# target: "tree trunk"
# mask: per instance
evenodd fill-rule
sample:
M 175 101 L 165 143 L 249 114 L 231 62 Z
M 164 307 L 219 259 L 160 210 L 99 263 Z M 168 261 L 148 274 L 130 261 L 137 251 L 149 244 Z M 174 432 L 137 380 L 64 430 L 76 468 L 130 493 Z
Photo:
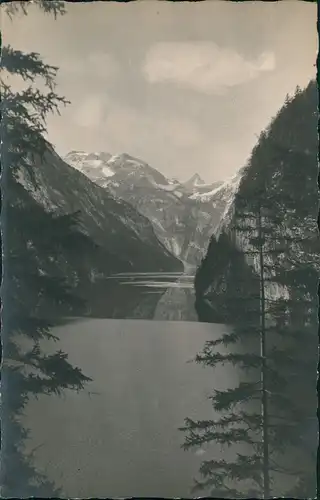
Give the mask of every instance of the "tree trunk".
M 264 265 L 263 243 L 261 206 L 259 206 L 258 219 L 259 256 L 260 278 L 260 306 L 261 320 L 260 343 L 262 363 L 261 370 L 261 385 L 262 397 L 261 401 L 262 421 L 263 458 L 263 490 L 264 498 L 270 498 L 269 458 L 268 422 L 268 403 L 266 373 L 267 371 L 266 348 L 266 337 L 265 314 L 265 298 Z

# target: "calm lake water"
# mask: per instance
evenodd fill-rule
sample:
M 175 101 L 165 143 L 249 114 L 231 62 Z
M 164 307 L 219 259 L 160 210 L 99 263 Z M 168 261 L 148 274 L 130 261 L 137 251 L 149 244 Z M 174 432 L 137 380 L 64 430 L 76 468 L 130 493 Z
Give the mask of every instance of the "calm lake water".
M 132 320 L 89 320 L 77 321 L 55 331 L 62 341 L 56 346 L 45 346 L 48 352 L 52 349 L 60 348 L 69 354 L 70 360 L 94 380 L 79 394 L 68 391 L 64 397 L 43 397 L 31 400 L 26 409 L 24 424 L 31 432 L 31 438 L 26 445 L 28 450 L 35 449 L 35 466 L 63 489 L 65 497 L 137 497 L 141 496 L 174 497 L 193 496 L 190 489 L 201 462 L 207 457 L 208 451 L 203 450 L 185 451 L 181 449 L 184 434 L 177 429 L 184 424 L 184 417 L 212 419 L 213 411 L 207 397 L 213 390 L 236 385 L 238 373 L 230 366 L 214 371 L 189 362 L 203 347 L 206 340 L 217 338 L 227 328 L 221 325 L 199 323 Z
M 63 490 L 63 496 L 71 498 L 106 497 L 194 497 L 191 487 L 203 460 L 217 458 L 232 459 L 236 452 L 247 453 L 243 448 L 233 448 L 222 452 L 220 446 L 214 445 L 199 450 L 185 451 L 181 448 L 185 435 L 177 429 L 182 426 L 185 418 L 202 419 L 217 418 L 207 397 L 217 389 L 232 388 L 238 384 L 240 373 L 231 365 L 221 366 L 215 370 L 190 362 L 203 347 L 207 340 L 216 339 L 229 328 L 223 325 L 199 323 L 193 306 L 192 272 L 188 270 L 182 275 L 157 273 L 145 275 L 117 275 L 112 278 L 128 287 L 143 286 L 151 293 L 163 292 L 156 307 L 153 320 L 80 319 L 53 331 L 61 339 L 58 344 L 48 343 L 42 348 L 48 353 L 60 348 L 67 353 L 71 362 L 93 379 L 81 393 L 66 391 L 64 398 L 43 396 L 38 399 L 31 399 L 26 409 L 23 425 L 31 430 L 26 451 L 34 450 L 35 467 Z M 273 494 L 281 498 L 292 484 L 292 475 L 285 480 L 279 480 Z M 316 443 L 316 432 L 311 429 L 310 435 Z M 242 349 L 254 349 L 253 345 L 246 345 Z M 226 352 L 220 345 L 219 352 Z M 188 321 L 178 321 L 187 317 Z

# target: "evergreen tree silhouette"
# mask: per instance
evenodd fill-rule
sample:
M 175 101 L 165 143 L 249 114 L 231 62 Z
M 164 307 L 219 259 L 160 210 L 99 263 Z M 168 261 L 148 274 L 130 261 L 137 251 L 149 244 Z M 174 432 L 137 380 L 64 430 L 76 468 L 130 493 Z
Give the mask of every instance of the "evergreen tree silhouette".
M 21 177 L 27 172 L 31 180 L 31 190 L 37 183 L 35 168 L 35 158 L 41 159 L 50 145 L 44 137 L 46 130 L 46 116 L 52 112 L 59 112 L 59 106 L 67 104 L 66 100 L 55 92 L 55 79 L 57 68 L 43 63 L 39 55 L 35 53 L 24 53 L 11 47 L 2 47 L 2 71 L 9 79 L 2 78 L 1 128 L 2 214 L 3 261 L 2 302 L 2 452 L 1 479 L 2 495 L 13 497 L 51 497 L 60 495 L 61 491 L 44 476 L 34 469 L 33 462 L 33 453 L 27 454 L 23 446 L 29 432 L 21 426 L 19 420 L 29 399 L 41 394 L 61 394 L 66 389 L 81 390 L 90 379 L 69 363 L 67 354 L 59 350 L 49 355 L 42 348 L 42 339 L 58 340 L 51 332 L 53 327 L 65 323 L 64 316 L 83 310 L 83 301 L 74 294 L 74 284 L 80 277 L 72 274 L 64 255 L 72 255 L 79 260 L 79 247 L 85 251 L 89 239 L 77 228 L 78 214 L 60 216 L 53 211 L 46 211 L 34 200 L 30 191 L 21 184 Z M 45 13 L 56 16 L 64 13 L 64 1 L 34 1 Z M 26 2 L 11 2 L 3 7 L 9 18 L 22 11 L 25 15 L 30 5 Z M 10 82 L 10 76 L 19 76 L 26 84 L 23 90 L 15 91 Z M 42 79 L 47 90 L 43 92 L 33 86 L 36 79 Z
M 220 310 L 226 309 L 233 325 L 231 332 L 214 341 L 207 342 L 203 351 L 196 356 L 196 361 L 206 366 L 214 367 L 229 363 L 239 367 L 240 382 L 235 388 L 222 391 L 216 390 L 211 399 L 215 411 L 220 417 L 215 420 L 197 421 L 186 419 L 183 431 L 187 433 L 184 449 L 215 443 L 230 447 L 240 444 L 246 448 L 246 453 L 235 453 L 236 459 L 228 461 L 221 459 L 204 461 L 200 469 L 203 481 L 196 481 L 196 489 L 209 489 L 211 495 L 218 497 L 239 498 L 245 496 L 269 498 L 274 495 L 274 485 L 283 475 L 292 487 L 280 493 L 304 498 L 315 496 L 315 449 L 305 437 L 309 428 L 316 430 L 315 398 L 317 350 L 317 282 L 319 267 L 319 242 L 316 227 L 318 193 L 315 181 L 317 174 L 317 156 L 316 91 L 315 82 L 311 82 L 305 91 L 297 90 L 294 97 L 288 101 L 268 128 L 260 137 L 257 145 L 254 149 L 234 203 L 232 222 L 213 244 L 216 253 L 211 254 L 211 261 L 218 260 L 211 268 L 211 274 L 204 276 L 210 268 L 209 255 L 197 275 L 196 288 L 202 301 L 204 290 L 213 288 L 209 301 Z M 251 270 L 244 283 L 242 273 L 236 273 L 235 258 L 241 250 Z M 219 284 L 226 280 L 223 296 L 219 298 Z M 229 347 L 229 354 L 219 353 L 221 345 Z M 300 134 L 303 125 L 308 130 Z M 217 272 L 223 262 L 223 271 Z

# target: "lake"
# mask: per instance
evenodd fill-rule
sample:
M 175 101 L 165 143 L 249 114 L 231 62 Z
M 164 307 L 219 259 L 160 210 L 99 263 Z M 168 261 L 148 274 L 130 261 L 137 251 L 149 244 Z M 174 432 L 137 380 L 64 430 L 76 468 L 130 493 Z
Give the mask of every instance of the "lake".
M 201 462 L 207 455 L 206 450 L 182 451 L 183 433 L 177 430 L 184 422 L 185 416 L 196 419 L 213 417 L 213 411 L 207 397 L 213 390 L 236 385 L 237 373 L 231 366 L 215 370 L 189 362 L 202 348 L 206 340 L 217 338 L 227 328 L 222 325 L 191 322 L 130 320 L 82 319 L 54 330 L 61 340 L 57 346 L 46 345 L 47 352 L 54 348 L 60 348 L 69 354 L 71 363 L 78 365 L 93 380 L 82 393 L 67 392 L 64 398 L 43 396 L 38 399 L 31 399 L 26 409 L 24 424 L 31 432 L 31 438 L 27 444 L 27 450 L 35 449 L 35 465 L 61 488 L 66 497 L 137 497 L 141 496 L 176 497 L 193 496 L 190 489 Z
M 35 467 L 63 490 L 63 496 L 71 498 L 104 497 L 195 497 L 191 489 L 202 461 L 214 458 L 232 459 L 236 452 L 247 453 L 241 446 L 223 452 L 219 446 L 213 444 L 203 449 L 184 451 L 181 447 L 185 435 L 177 429 L 184 425 L 184 418 L 205 419 L 217 418 L 207 397 L 217 389 L 231 388 L 238 385 L 240 374 L 232 365 L 221 366 L 215 370 L 190 362 L 203 347 L 206 341 L 216 339 L 229 328 L 218 324 L 198 323 L 194 307 L 193 274 L 187 272 L 179 275 L 172 273 L 117 275 L 111 279 L 121 291 L 124 287 L 140 301 L 139 288 L 157 299 L 151 308 L 141 307 L 141 316 L 153 310 L 153 320 L 139 319 L 78 319 L 53 331 L 61 339 L 57 345 L 47 342 L 43 347 L 46 354 L 60 348 L 68 354 L 71 363 L 81 368 L 92 380 L 80 394 L 67 390 L 63 398 L 42 396 L 37 400 L 33 398 L 27 404 L 23 425 L 31 430 L 26 450 L 34 450 Z M 279 480 L 274 486 L 274 494 L 281 497 L 292 484 L 292 476 Z M 259 338 L 256 343 L 242 346 L 239 352 L 246 350 L 259 352 Z M 316 431 L 310 429 L 309 435 L 316 440 Z M 219 346 L 219 352 L 226 352 L 226 348 Z M 289 467 L 290 457 L 284 460 Z
M 159 320 L 166 321 L 199 321 L 195 309 L 194 278 L 194 267 L 184 263 L 185 269 L 183 273 L 170 272 L 138 273 L 121 273 L 115 274 L 104 280 L 97 286 L 92 297 L 89 316 L 94 318 Z

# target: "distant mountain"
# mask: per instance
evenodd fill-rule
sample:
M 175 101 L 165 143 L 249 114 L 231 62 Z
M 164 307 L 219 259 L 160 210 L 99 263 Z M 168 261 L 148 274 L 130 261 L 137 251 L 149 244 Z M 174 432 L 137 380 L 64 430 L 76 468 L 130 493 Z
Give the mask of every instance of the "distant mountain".
M 205 182 L 200 176 L 198 173 L 196 173 L 188 180 L 181 184 L 185 187 L 185 189 L 192 191 L 190 192 L 193 192 L 200 186 L 205 184 Z
M 112 174 L 106 166 L 107 161 L 111 158 L 111 155 L 107 153 L 92 153 L 88 155 L 82 151 L 73 151 L 68 154 L 68 162 L 85 174 L 94 181 L 107 177 Z
M 223 192 L 220 193 L 217 199 L 210 197 L 202 199 L 197 196 L 204 192 L 212 191 L 212 186 L 221 186 L 222 182 L 206 185 L 199 175 L 195 174 L 189 181 L 182 183 L 174 179 L 169 179 L 146 163 L 127 154 L 122 154 L 111 156 L 107 153 L 86 153 L 73 151 L 65 157 L 65 161 L 83 173 L 96 183 L 105 188 L 115 197 L 128 202 L 150 220 L 158 237 L 164 244 L 168 250 L 182 260 L 194 264 L 199 262 L 205 251 L 211 234 L 217 226 L 229 197 L 229 190 L 225 192 L 226 202 L 224 203 Z
M 211 185 L 209 190 L 202 192 L 195 192 L 190 198 L 201 203 L 206 203 L 211 205 L 222 215 L 218 225 L 215 229 L 214 233 L 218 232 L 221 224 L 225 224 L 225 221 L 229 213 L 232 208 L 232 204 L 236 193 L 237 193 L 241 180 L 244 174 L 244 170 L 242 167 L 235 175 L 223 182 L 217 182 Z
M 86 287 L 82 287 L 80 282 L 81 293 L 88 294 L 90 282 L 92 286 L 88 297 L 94 309 L 93 297 L 98 289 L 96 296 L 105 302 L 100 305 L 112 317 L 112 309 L 110 305 L 115 299 L 116 294 L 107 279 L 110 275 L 121 272 L 156 272 L 183 271 L 183 264 L 175 257 L 167 249 L 158 239 L 149 220 L 140 213 L 130 204 L 122 200 L 114 198 L 111 193 L 91 181 L 88 176 L 71 167 L 62 160 L 48 143 L 48 148 L 42 158 L 36 157 L 31 158 L 36 182 L 35 184 L 27 171 L 19 171 L 18 182 L 24 189 L 46 211 L 61 215 L 79 212 L 79 228 L 100 250 L 92 261 L 84 254 L 80 264 L 86 268 Z M 108 162 L 107 155 L 99 155 L 98 159 L 94 154 L 85 157 L 83 169 L 92 174 L 92 165 L 102 169 L 104 164 Z M 70 278 L 77 270 L 72 268 L 73 262 L 68 262 Z M 118 296 L 118 308 L 123 300 Z M 79 248 L 79 255 L 83 249 Z M 126 289 L 122 288 L 122 294 Z M 99 159 L 103 162 L 98 164 Z
M 158 184 L 168 186 L 169 184 L 167 178 L 146 163 L 131 156 L 125 153 L 113 156 L 108 153 L 103 152 L 97 153 L 88 153 L 72 151 L 64 157 L 65 162 L 87 175 L 92 180 L 103 187 L 108 187 L 111 192 L 115 191 L 119 184 L 133 185 L 137 187 L 151 187 Z

